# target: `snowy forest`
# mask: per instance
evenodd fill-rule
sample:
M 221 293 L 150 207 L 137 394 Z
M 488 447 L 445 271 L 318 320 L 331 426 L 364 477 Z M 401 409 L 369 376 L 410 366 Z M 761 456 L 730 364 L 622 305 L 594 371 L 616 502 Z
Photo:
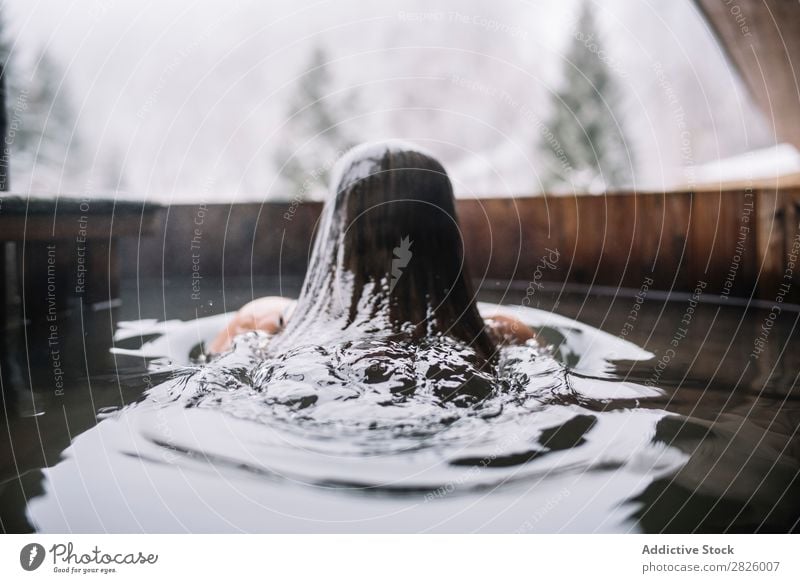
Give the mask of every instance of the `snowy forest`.
M 312 3 L 240 1 L 168 3 L 156 11 L 137 3 L 8 0 L 2 6 L 1 46 L 5 80 L 11 191 L 154 199 L 162 202 L 315 199 L 323 197 L 330 168 L 343 151 L 362 140 L 408 138 L 434 152 L 446 164 L 459 196 L 504 196 L 546 193 L 600 192 L 624 189 L 661 190 L 691 186 L 696 166 L 774 144 L 768 124 L 758 112 L 690 0 L 670 2 L 510 1 L 448 1 L 435 6 L 419 0 L 367 4 L 353 1 Z

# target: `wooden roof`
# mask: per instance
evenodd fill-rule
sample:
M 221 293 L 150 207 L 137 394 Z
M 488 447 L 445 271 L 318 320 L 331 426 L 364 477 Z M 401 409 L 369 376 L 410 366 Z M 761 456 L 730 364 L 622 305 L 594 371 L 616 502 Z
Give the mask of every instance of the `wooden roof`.
M 732 62 L 738 70 L 756 102 L 763 111 L 779 140 L 800 148 L 800 0 L 695 0 Z

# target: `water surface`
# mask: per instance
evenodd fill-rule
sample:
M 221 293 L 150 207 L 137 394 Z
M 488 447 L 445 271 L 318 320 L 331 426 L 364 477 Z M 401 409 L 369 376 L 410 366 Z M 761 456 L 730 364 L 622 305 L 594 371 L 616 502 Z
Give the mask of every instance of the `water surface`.
M 442 337 L 419 343 L 380 340 L 305 345 L 279 357 L 269 353 L 269 336 L 257 332 L 239 338 L 232 352 L 205 363 L 198 346 L 219 331 L 227 316 L 198 317 L 187 321 L 129 320 L 115 326 L 113 356 L 119 361 L 145 358 L 144 390 L 126 404 L 102 409 L 99 423 L 75 436 L 56 462 L 44 467 L 38 489 L 29 489 L 24 516 L 33 529 L 45 531 L 200 532 L 475 532 L 787 531 L 797 528 L 797 403 L 791 391 L 724 383 L 724 372 L 704 385 L 692 377 L 692 365 L 658 366 L 664 349 L 646 346 L 546 310 L 480 304 L 483 314 L 505 309 L 539 331 L 540 345 L 505 347 L 494 370 L 480 370 L 469 348 Z

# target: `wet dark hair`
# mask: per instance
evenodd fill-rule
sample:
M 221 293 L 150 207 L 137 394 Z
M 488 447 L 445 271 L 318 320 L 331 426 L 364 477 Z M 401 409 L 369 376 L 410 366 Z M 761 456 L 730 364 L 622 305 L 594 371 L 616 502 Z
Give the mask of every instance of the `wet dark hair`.
M 491 359 L 496 350 L 475 304 L 475 295 L 464 260 L 464 249 L 454 204 L 452 185 L 442 165 L 429 154 L 400 141 L 361 145 L 344 156 L 335 169 L 331 185 L 331 198 L 326 202 L 303 288 L 292 317 L 282 336 L 289 338 L 312 335 L 317 323 L 340 330 L 356 327 L 361 331 L 394 335 L 409 335 L 416 339 L 441 334 L 468 344 L 485 360 Z

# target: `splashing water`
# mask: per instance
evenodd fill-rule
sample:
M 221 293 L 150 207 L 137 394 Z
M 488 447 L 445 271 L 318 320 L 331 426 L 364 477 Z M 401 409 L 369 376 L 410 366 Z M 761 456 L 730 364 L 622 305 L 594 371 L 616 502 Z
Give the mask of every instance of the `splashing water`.
M 547 312 L 482 304 L 481 311 L 513 315 L 534 327 L 554 344 L 505 347 L 492 371 L 482 370 L 472 349 L 443 336 L 422 341 L 372 340 L 303 345 L 277 356 L 269 354 L 269 335 L 255 332 L 238 337 L 232 351 L 201 367 L 188 356 L 199 339 L 208 339 L 220 328 L 225 316 L 185 322 L 139 322 L 122 325 L 116 340 L 147 334 L 159 335 L 134 351 L 115 348 L 116 353 L 147 356 L 154 370 L 173 372 L 171 379 L 150 389 L 142 401 L 107 415 L 95 428 L 76 438 L 62 463 L 46 471 L 48 494 L 30 503 L 29 516 L 42 530 L 299 531 L 627 530 L 636 528 L 627 501 L 655 478 L 677 470 L 687 456 L 652 439 L 657 422 L 668 415 L 664 410 L 629 405 L 662 395 L 660 390 L 614 378 L 614 361 L 649 360 L 653 355 L 627 342 L 571 320 Z

